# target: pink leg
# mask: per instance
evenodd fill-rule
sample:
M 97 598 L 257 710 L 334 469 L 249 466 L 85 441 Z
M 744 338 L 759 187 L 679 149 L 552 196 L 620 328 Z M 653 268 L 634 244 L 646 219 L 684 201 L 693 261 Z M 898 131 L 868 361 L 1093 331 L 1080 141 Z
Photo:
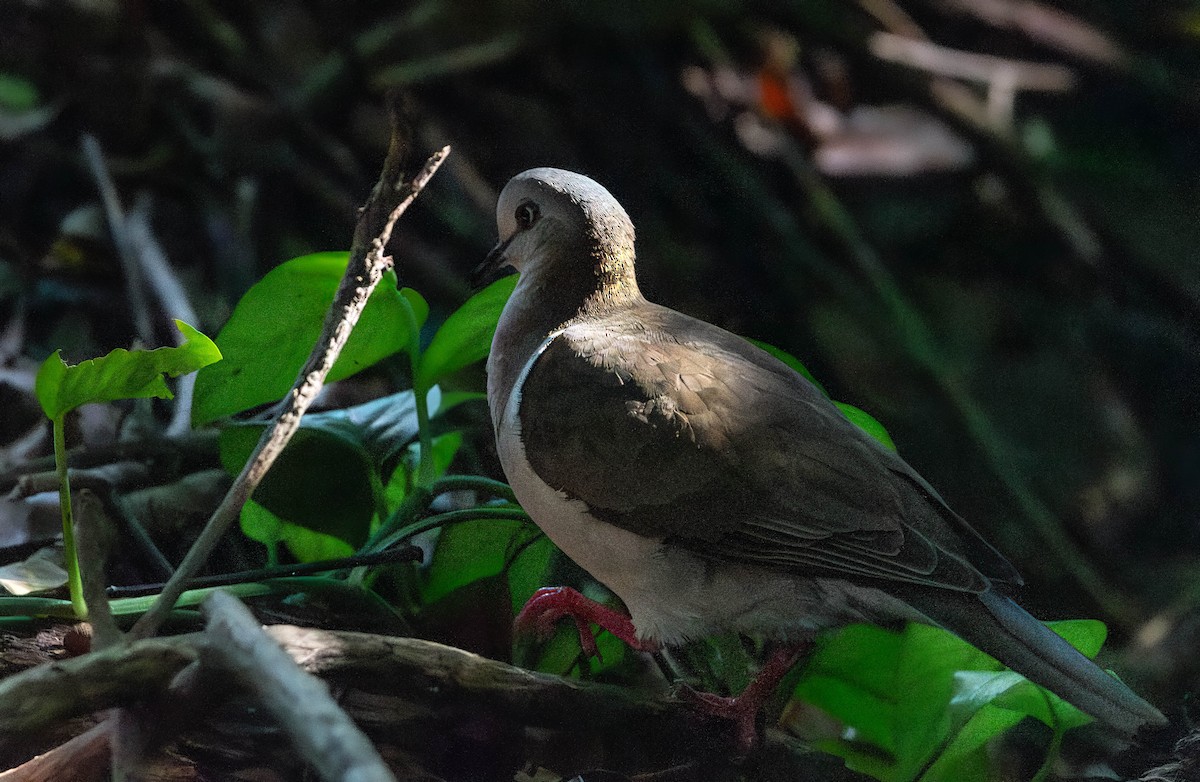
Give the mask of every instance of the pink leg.
M 615 610 L 585 597 L 574 589 L 563 587 L 548 587 L 537 590 L 527 602 L 513 623 L 517 633 L 532 632 L 543 638 L 552 634 L 555 623 L 564 616 L 573 619 L 578 629 L 581 647 L 586 655 L 600 658 L 599 652 L 589 625 L 594 623 L 635 649 L 643 651 L 656 651 L 660 646 L 638 639 L 630 618 Z
M 519 633 L 531 632 L 542 637 L 551 636 L 555 624 L 560 618 L 569 617 L 575 622 L 584 654 L 599 658 L 599 653 L 589 625 L 594 624 L 607 631 L 633 648 L 642 651 L 658 651 L 658 644 L 643 641 L 638 638 L 630 618 L 617 611 L 585 597 L 574 589 L 563 587 L 546 587 L 536 591 L 523 608 L 514 622 L 514 630 Z M 734 722 L 738 746 L 746 752 L 757 744 L 756 716 L 786 674 L 809 649 L 808 644 L 777 648 L 748 687 L 737 697 L 725 697 L 696 691 L 685 686 L 678 691 L 681 698 L 688 701 L 700 712 Z
M 738 747 L 744 751 L 752 749 L 757 742 L 756 717 L 761 708 L 796 662 L 808 652 L 809 645 L 785 646 L 775 650 L 754 679 L 740 695 L 733 697 L 725 697 L 696 691 L 688 687 L 680 688 L 679 696 L 690 702 L 698 711 L 734 722 Z

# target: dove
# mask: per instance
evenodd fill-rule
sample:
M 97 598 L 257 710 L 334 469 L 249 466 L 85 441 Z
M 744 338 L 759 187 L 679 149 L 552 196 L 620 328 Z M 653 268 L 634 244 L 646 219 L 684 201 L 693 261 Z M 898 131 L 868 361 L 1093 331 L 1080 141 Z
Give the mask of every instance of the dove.
M 846 624 L 924 622 L 950 631 L 1125 736 L 1165 720 L 1161 713 L 1021 608 L 1005 591 L 1023 582 L 1009 561 L 970 527 L 907 462 L 856 426 L 808 379 L 765 351 L 725 329 L 646 300 L 635 279 L 635 226 L 608 190 L 586 176 L 554 168 L 536 168 L 512 177 L 497 200 L 499 243 L 476 272 L 485 277 L 511 266 L 520 276 L 498 322 L 488 361 L 488 402 L 501 466 L 520 505 L 561 550 L 622 600 L 629 616 L 562 587 L 537 592 L 516 620 L 519 627 L 545 630 L 565 616 L 576 620 L 586 651 L 595 652 L 588 623 L 595 623 L 638 649 L 651 650 L 721 633 L 755 634 L 784 642 L 749 689 L 736 699 L 697 693 L 697 705 L 735 720 L 742 743 L 753 742 L 757 709 L 815 633 Z

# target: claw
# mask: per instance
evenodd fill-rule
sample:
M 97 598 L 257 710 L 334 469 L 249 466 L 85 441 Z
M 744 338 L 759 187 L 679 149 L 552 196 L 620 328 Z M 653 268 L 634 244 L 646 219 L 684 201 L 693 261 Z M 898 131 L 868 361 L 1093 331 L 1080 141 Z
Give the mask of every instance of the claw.
M 533 633 L 541 639 L 548 638 L 553 632 L 554 626 L 560 618 L 569 617 L 574 621 L 579 635 L 580 646 L 587 656 L 602 659 L 590 626 L 594 623 L 636 649 L 643 650 L 657 649 L 657 645 L 639 640 L 629 617 L 586 597 L 573 589 L 562 587 L 547 587 L 537 590 L 524 606 L 514 622 L 514 630 L 518 633 Z
M 707 715 L 733 722 L 737 747 L 742 753 L 750 752 L 758 743 L 757 717 L 765 702 L 775 690 L 784 676 L 808 650 L 808 645 L 776 649 L 756 677 L 742 693 L 735 697 L 726 697 L 698 691 L 685 684 L 678 685 L 675 693 L 679 699 L 687 702 L 696 710 Z

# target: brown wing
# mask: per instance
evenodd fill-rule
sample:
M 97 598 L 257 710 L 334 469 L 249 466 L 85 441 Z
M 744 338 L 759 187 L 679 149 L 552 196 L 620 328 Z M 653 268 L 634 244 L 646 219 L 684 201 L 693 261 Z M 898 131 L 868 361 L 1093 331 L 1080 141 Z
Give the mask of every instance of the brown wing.
M 728 332 L 664 308 L 649 305 L 635 317 L 574 324 L 550 343 L 531 368 L 522 387 L 521 432 L 531 466 L 547 484 L 587 503 L 593 515 L 640 534 L 667 540 L 709 558 L 758 564 L 804 574 L 896 580 L 975 592 L 987 589 L 988 578 L 1020 582 L 1010 564 L 957 518 L 904 462 L 849 422 L 812 384 L 773 357 Z

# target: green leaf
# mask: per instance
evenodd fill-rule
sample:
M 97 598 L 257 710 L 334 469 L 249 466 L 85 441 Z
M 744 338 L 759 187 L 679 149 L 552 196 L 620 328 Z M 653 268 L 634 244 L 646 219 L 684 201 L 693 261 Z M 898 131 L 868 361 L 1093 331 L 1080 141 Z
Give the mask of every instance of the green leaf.
M 103 357 L 84 361 L 76 365 L 66 364 L 59 350 L 48 357 L 39 370 L 35 383 L 35 393 L 46 415 L 54 419 L 83 404 L 134 398 L 171 398 L 172 394 L 165 382 L 163 375 L 174 377 L 191 372 L 219 361 L 222 354 L 209 338 L 184 322 L 176 320 L 176 326 L 186 339 L 179 347 L 165 347 L 152 350 L 134 350 L 116 349 Z
M 850 738 L 821 742 L 821 748 L 844 758 L 848 767 L 887 782 L 902 782 L 985 778 L 989 760 L 985 745 L 993 738 L 1030 715 L 1061 731 L 1090 722 L 1090 718 L 1053 694 L 1008 671 L 988 655 L 940 628 L 910 623 L 901 634 L 873 626 L 850 626 L 819 639 L 818 647 L 795 691 L 796 696 L 827 711 L 852 729 Z M 1047 624 L 1089 657 L 1099 652 L 1106 633 L 1103 623 L 1092 620 L 1074 620 Z
M 353 548 L 341 539 L 286 522 L 253 500 L 249 500 L 243 508 L 240 520 L 242 532 L 249 538 L 269 546 L 282 542 L 299 562 L 309 562 L 348 557 L 353 554 Z
M 986 779 L 990 776 L 991 758 L 987 748 L 990 741 L 1013 727 L 1023 719 L 1023 715 L 990 705 L 986 705 L 975 713 L 956 734 L 927 772 L 921 778 L 922 782 L 960 782 L 964 780 Z
M 839 402 L 834 402 L 850 422 L 874 438 L 891 451 L 897 451 L 896 445 L 883 425 L 875 418 L 861 409 L 847 403 Z
M 301 429 L 321 430 L 355 443 L 368 452 L 373 460 L 380 467 L 389 466 L 418 437 L 418 425 L 413 391 L 409 390 L 382 397 L 350 407 L 308 414 L 302 420 Z
M 329 252 L 297 257 L 272 270 L 243 296 L 216 340 L 226 360 L 197 375 L 193 421 L 198 425 L 282 398 L 292 386 L 320 334 L 322 323 L 348 263 L 347 252 Z M 389 269 L 376 287 L 327 381 L 333 382 L 350 376 L 407 347 L 410 341 L 407 306 L 413 307 L 418 330 L 428 315 L 428 306 L 416 291 L 397 291 L 395 273 Z
M 257 540 L 283 541 L 296 554 L 315 545 L 309 532 L 342 541 L 353 550 L 366 541 L 373 518 L 379 479 L 366 452 L 359 443 L 325 429 L 301 428 L 292 439 L 254 493 L 256 503 L 286 527 L 275 528 L 265 517 L 252 513 L 247 534 Z M 222 464 L 234 475 L 241 469 L 262 434 L 262 426 L 231 426 L 222 431 L 219 440 Z
M 516 285 L 517 277 L 513 275 L 498 280 L 474 295 L 446 319 L 421 357 L 414 386 L 421 388 L 430 387 L 454 372 L 486 357 L 489 351 L 501 312 Z
M 31 82 L 19 76 L 9 73 L 0 73 L 0 110 L 15 113 L 20 113 L 32 110 L 36 107 L 40 99 L 37 87 Z
M 518 546 L 529 540 L 531 535 L 536 534 L 536 529 L 526 522 L 511 520 L 482 519 L 453 525 L 442 530 L 429 565 L 422 591 L 423 602 L 428 606 L 456 589 L 480 579 L 500 575 L 505 571 Z

